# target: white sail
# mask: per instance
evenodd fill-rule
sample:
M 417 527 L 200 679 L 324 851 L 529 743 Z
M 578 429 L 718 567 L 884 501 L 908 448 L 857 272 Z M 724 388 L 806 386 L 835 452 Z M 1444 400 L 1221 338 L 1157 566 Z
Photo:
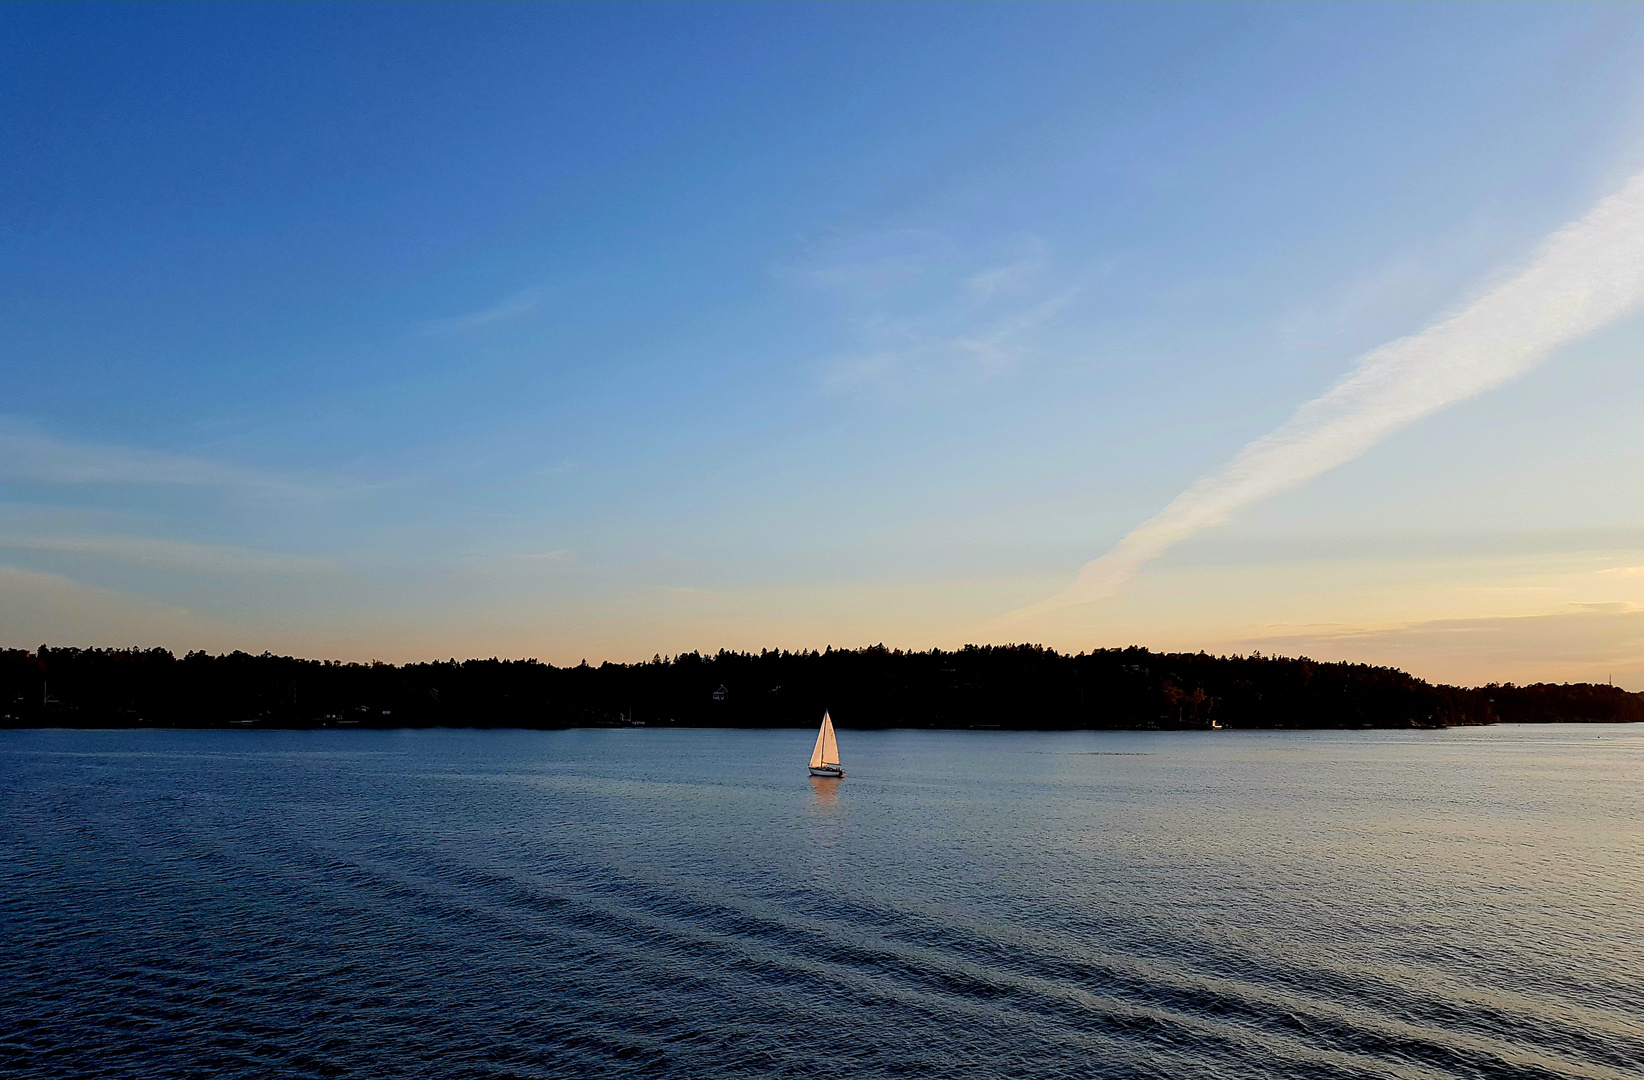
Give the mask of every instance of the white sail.
M 827 766 L 836 767 L 840 764 L 838 748 L 834 730 L 830 716 L 825 713 L 809 765 L 812 769 Z

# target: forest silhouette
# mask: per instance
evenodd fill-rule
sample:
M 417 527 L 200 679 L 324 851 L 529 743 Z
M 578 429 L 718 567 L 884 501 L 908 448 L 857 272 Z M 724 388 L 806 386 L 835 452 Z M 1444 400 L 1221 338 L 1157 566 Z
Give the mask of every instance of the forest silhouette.
M 1495 684 L 1474 688 L 1434 685 L 1395 668 L 1297 658 L 1154 652 L 1137 647 L 1070 654 L 1026 644 L 913 652 L 878 646 L 844 650 L 689 653 L 642 662 L 559 667 L 536 660 L 473 659 L 399 665 L 311 660 L 268 654 L 190 652 L 180 657 L 164 649 L 52 648 L 0 651 L 0 726 L 9 727 L 563 727 L 637 725 L 772 727 L 814 725 L 827 708 L 841 727 L 998 728 L 1002 729 L 1405 728 L 1516 722 L 1644 722 L 1644 696 L 1600 684 Z

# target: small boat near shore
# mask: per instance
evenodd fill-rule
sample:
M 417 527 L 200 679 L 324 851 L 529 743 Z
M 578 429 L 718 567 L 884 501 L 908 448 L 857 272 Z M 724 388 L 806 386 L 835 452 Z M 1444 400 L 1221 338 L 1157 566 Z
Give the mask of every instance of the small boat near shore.
M 838 747 L 834 729 L 829 714 L 825 711 L 814 749 L 809 762 L 809 771 L 812 776 L 840 778 L 844 777 L 845 773 L 841 766 Z

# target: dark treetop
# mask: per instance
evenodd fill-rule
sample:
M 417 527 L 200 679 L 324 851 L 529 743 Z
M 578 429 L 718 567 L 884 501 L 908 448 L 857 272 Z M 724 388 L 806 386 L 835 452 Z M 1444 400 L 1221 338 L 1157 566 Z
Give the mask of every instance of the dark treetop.
M 48 648 L 0 651 L 0 727 L 457 726 L 546 728 L 632 724 L 741 727 L 810 726 L 829 708 L 842 726 L 1042 729 L 1296 728 L 1420 727 L 1512 721 L 1644 721 L 1644 695 L 1593 684 L 1492 685 L 1471 689 L 1431 684 L 1394 668 L 1276 657 L 1157 653 L 1135 647 L 1067 655 L 1036 645 L 968 646 L 956 651 L 903 652 L 879 645 L 854 650 L 691 653 L 634 664 L 558 667 L 532 660 L 468 660 L 397 665 L 308 660 L 270 655 L 188 653 L 180 658 L 166 650 Z

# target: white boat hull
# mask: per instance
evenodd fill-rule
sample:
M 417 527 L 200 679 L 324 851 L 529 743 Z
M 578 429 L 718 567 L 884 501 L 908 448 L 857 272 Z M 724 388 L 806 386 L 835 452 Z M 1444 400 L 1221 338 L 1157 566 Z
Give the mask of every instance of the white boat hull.
M 810 767 L 809 771 L 811 776 L 818 777 L 822 777 L 841 778 L 845 776 L 845 771 L 841 768 L 823 766 L 819 767 Z

